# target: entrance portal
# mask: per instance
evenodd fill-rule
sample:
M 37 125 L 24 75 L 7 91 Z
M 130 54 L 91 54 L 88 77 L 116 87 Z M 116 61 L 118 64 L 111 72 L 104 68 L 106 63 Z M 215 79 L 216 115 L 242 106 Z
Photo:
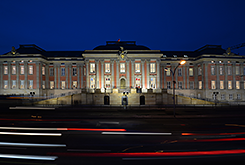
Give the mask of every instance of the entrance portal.
M 120 81 L 120 87 L 121 89 L 125 89 L 126 87 L 126 82 L 124 78 L 123 77 Z

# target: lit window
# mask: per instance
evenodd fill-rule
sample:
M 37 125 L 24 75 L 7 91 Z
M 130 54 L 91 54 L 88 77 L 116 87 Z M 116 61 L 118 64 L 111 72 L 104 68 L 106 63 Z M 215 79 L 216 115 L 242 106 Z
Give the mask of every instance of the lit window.
M 223 75 L 223 66 L 220 66 L 219 70 L 220 68 L 220 75 Z
M 45 68 L 46 67 L 42 66 L 42 75 L 45 75 Z
M 110 78 L 106 78 L 105 80 L 106 88 L 110 88 Z
M 178 68 L 178 76 L 182 76 L 182 68 Z
M 90 88 L 95 88 L 95 78 L 91 78 L 90 81 Z
M 233 100 L 233 94 L 229 94 L 229 100 Z
M 156 88 L 156 78 L 151 78 L 150 84 L 150 88 Z
M 61 69 L 61 76 L 65 76 L 65 68 L 63 66 Z
M 20 89 L 24 89 L 24 80 L 20 80 Z
M 194 82 L 192 80 L 190 83 L 190 89 L 194 89 Z
M 24 66 L 22 64 L 20 67 L 20 74 L 24 74 Z
M 45 81 L 42 81 L 42 88 L 45 89 Z
M 140 78 L 136 78 L 136 88 L 140 88 L 141 84 Z
M 221 94 L 221 100 L 225 100 L 225 94 Z
M 110 63 L 105 63 L 105 71 L 106 73 L 110 73 Z
M 193 76 L 193 68 L 189 68 L 189 76 Z
M 181 89 L 182 89 L 182 82 L 178 82 L 178 88 Z
M 65 81 L 61 81 L 61 89 L 65 89 Z
M 150 63 L 150 71 L 151 73 L 155 73 L 156 72 L 156 68 L 155 63 Z
M 216 89 L 216 84 L 214 80 L 212 81 L 211 82 L 211 89 Z
M 49 70 L 50 72 L 49 71 L 50 76 L 54 76 L 54 68 L 50 68 Z
M 50 89 L 54 89 L 54 81 L 50 81 Z
M 237 66 L 236 67 L 236 75 L 239 75 L 240 74 L 239 69 L 241 67 Z
M 167 83 L 167 89 L 171 89 L 171 82 L 169 80 Z
M 33 66 L 31 65 L 27 66 L 29 67 L 29 74 L 33 74 Z
M 16 66 L 12 66 L 12 74 L 16 74 Z
M 170 69 L 171 68 L 166 68 L 166 76 L 170 76 L 170 71 L 171 73 Z
M 214 75 L 215 75 L 215 66 L 212 65 L 211 68 L 211 74 Z
M 140 73 L 140 63 L 135 63 L 135 71 L 136 73 Z
M 224 89 L 224 81 L 222 81 L 224 80 L 220 81 L 220 89 Z
M 231 66 L 227 66 L 227 70 L 228 68 L 227 73 L 229 75 L 231 75 Z
M 73 76 L 77 76 L 77 68 L 75 67 L 73 67 Z
M 77 81 L 73 81 L 73 89 L 76 89 L 77 87 Z
M 29 80 L 29 89 L 33 89 L 33 80 Z
M 241 94 L 237 94 L 237 100 L 241 100 Z
M 125 63 L 120 63 L 120 71 L 121 73 L 125 73 Z
M 236 81 L 236 89 L 240 89 L 240 81 Z
M 8 74 L 8 66 L 4 66 L 4 74 Z
M 4 89 L 7 89 L 8 87 L 8 81 L 6 80 L 4 80 Z
M 15 89 L 16 87 L 16 80 L 12 80 L 12 89 Z
M 232 81 L 228 81 L 228 89 L 232 89 Z
M 199 81 L 199 89 L 202 89 L 202 81 Z
M 95 73 L 95 63 L 90 63 L 90 71 L 91 73 Z

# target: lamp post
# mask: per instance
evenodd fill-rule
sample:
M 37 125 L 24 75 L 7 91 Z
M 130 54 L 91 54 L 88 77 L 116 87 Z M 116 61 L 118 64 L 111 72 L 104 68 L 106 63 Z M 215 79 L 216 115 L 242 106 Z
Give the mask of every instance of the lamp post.
M 175 84 L 176 82 L 174 77 L 176 70 L 180 65 L 184 65 L 186 62 L 187 61 L 184 60 L 180 61 L 180 63 L 178 63 L 178 64 L 174 69 L 174 70 L 173 72 L 171 68 L 169 68 L 172 74 L 173 88 L 173 99 L 174 113 L 174 118 L 175 116 Z M 168 68 L 165 68 L 165 71 L 168 71 Z

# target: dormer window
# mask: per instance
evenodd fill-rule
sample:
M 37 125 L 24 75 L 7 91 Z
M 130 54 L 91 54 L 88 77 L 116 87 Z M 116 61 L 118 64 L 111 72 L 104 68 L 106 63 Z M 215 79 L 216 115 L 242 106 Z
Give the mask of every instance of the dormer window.
M 174 58 L 177 58 L 177 55 L 173 55 Z

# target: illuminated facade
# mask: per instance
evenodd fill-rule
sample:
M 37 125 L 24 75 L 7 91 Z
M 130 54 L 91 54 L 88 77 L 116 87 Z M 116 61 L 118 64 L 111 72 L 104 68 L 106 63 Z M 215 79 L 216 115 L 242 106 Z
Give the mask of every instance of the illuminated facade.
M 159 95 L 164 93 L 172 94 L 173 81 L 170 69 L 174 70 L 181 60 L 185 60 L 187 64 L 178 66 L 174 75 L 176 92 L 177 95 L 184 96 L 191 98 L 206 99 L 213 101 L 217 101 L 232 102 L 237 101 L 241 102 L 245 100 L 245 85 L 244 81 L 245 67 L 245 60 L 244 56 L 237 55 L 228 53 L 218 45 L 207 45 L 195 51 L 169 51 L 151 50 L 147 47 L 138 45 L 133 41 L 115 42 L 117 41 L 109 41 L 104 45 L 96 47 L 92 50 L 78 51 L 46 51 L 34 45 L 22 45 L 17 49 L 13 48 L 10 52 L 0 56 L 0 93 L 3 95 L 28 95 L 33 94 L 46 97 L 63 96 L 82 93 L 119 93 L 128 92 L 129 94 L 138 93 L 137 97 L 149 93 Z M 164 99 L 161 95 L 160 99 Z

